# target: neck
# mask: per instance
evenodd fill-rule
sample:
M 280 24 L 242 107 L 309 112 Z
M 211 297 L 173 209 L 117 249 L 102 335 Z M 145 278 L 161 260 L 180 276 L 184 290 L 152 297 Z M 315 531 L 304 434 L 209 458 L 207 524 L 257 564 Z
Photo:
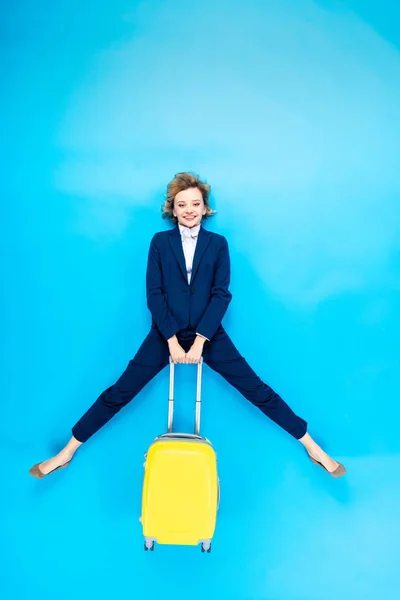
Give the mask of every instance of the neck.
M 185 227 L 190 229 L 198 226 L 201 226 L 201 221 L 200 223 L 194 224 L 187 224 L 187 225 L 182 223 L 178 223 L 178 227 L 180 225 L 181 227 Z

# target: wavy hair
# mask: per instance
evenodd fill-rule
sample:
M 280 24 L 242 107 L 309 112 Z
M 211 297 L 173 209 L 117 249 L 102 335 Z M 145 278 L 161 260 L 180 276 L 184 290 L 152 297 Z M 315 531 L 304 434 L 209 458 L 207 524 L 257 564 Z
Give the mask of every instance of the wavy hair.
M 217 211 L 213 210 L 209 205 L 209 199 L 211 187 L 209 184 L 200 180 L 199 176 L 191 172 L 182 172 L 176 174 L 173 180 L 168 184 L 166 194 L 165 193 L 166 199 L 161 208 L 162 212 L 162 218 L 169 218 L 174 224 L 178 224 L 178 219 L 173 214 L 174 200 L 176 195 L 181 191 L 191 188 L 197 188 L 201 191 L 206 211 L 202 218 L 206 219 L 214 215 Z

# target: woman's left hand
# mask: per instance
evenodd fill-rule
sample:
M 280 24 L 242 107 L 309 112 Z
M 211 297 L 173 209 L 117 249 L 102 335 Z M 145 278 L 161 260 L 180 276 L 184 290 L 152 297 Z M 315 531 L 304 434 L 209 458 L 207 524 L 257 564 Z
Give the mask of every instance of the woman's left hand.
M 186 361 L 185 359 L 186 364 L 198 364 L 202 355 L 204 342 L 198 341 L 197 342 L 197 338 L 189 350 L 186 354 Z

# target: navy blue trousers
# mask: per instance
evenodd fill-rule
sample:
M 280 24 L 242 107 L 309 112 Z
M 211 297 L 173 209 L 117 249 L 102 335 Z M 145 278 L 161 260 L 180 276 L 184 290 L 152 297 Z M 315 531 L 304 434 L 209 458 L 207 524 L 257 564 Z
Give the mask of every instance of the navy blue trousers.
M 255 405 L 266 415 L 296 439 L 300 438 L 307 432 L 307 423 L 295 414 L 282 398 L 260 379 L 240 354 L 221 325 L 212 339 L 204 344 L 203 353 L 203 362 L 221 375 L 247 399 Z M 73 436 L 79 441 L 85 442 L 138 394 L 148 382 L 169 364 L 169 351 L 168 344 L 156 328 L 152 327 L 136 354 L 115 384 L 105 390 L 72 429 Z M 193 343 L 197 333 L 192 330 L 181 330 L 177 335 L 178 341 L 186 353 Z

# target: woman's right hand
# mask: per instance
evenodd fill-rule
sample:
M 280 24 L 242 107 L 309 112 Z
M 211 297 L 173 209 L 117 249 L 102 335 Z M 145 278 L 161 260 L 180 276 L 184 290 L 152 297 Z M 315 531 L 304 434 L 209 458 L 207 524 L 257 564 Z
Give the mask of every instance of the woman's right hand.
M 184 350 L 177 341 L 171 341 L 169 344 L 169 350 L 172 360 L 174 364 L 179 363 L 184 363 L 186 359 L 186 354 Z

